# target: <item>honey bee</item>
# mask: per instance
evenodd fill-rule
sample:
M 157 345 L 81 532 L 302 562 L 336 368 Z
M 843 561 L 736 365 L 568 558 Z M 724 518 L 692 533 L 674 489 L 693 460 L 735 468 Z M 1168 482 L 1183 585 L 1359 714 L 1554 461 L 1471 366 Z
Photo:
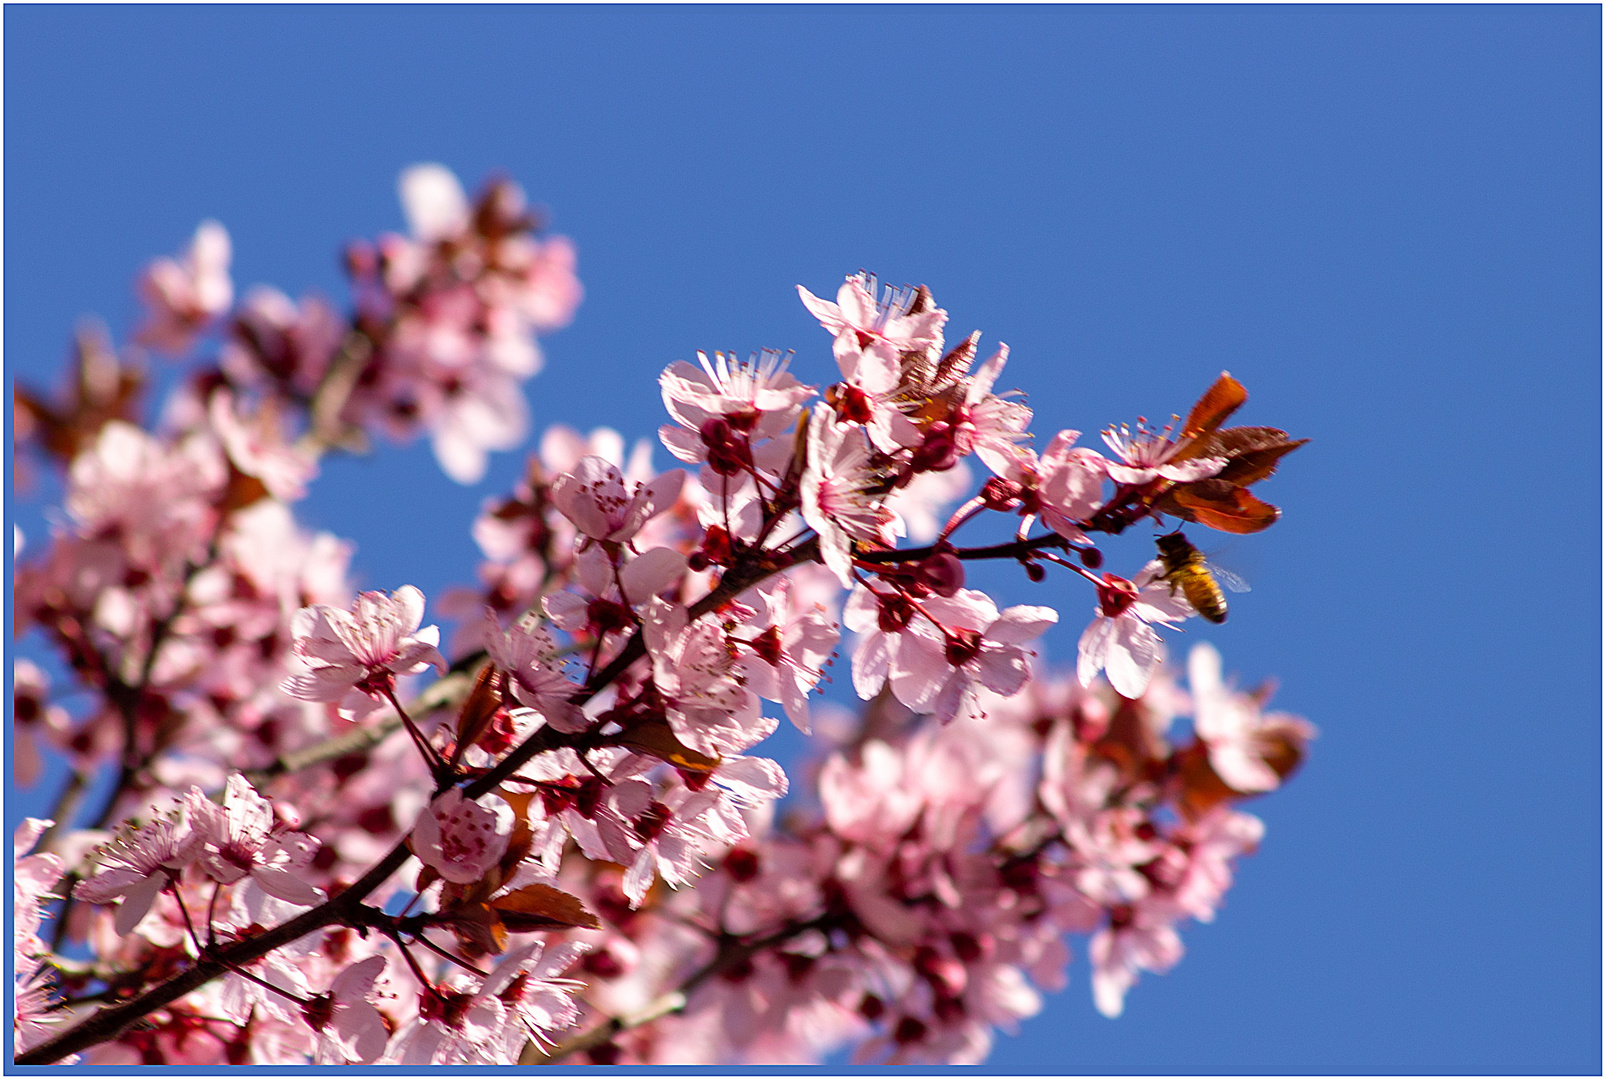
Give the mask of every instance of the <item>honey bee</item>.
M 1163 577 L 1171 584 L 1173 595 L 1180 588 L 1187 601 L 1208 621 L 1219 624 L 1226 620 L 1228 608 L 1222 585 L 1235 592 L 1248 592 L 1249 586 L 1235 575 L 1207 561 L 1205 556 L 1179 531 L 1155 538 L 1164 570 Z

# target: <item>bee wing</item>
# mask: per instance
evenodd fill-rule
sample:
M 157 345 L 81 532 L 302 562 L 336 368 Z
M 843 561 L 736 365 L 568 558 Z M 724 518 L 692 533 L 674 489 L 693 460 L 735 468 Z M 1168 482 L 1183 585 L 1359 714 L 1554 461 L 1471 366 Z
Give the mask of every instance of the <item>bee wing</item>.
M 1239 576 L 1212 563 L 1208 565 L 1210 572 L 1221 586 L 1235 593 L 1245 593 L 1251 590 L 1250 585 Z

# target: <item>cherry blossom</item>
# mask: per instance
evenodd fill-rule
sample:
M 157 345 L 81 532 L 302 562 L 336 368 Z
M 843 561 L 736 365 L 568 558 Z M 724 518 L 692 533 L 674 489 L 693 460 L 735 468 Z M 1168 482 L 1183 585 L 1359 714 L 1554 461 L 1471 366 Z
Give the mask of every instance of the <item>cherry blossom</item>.
M 1087 537 L 1077 523 L 1091 518 L 1102 503 L 1102 492 L 1106 461 L 1094 451 L 1073 446 L 1080 432 L 1066 430 L 1057 434 L 1036 464 L 1038 478 L 1039 513 L 1045 524 L 1067 539 L 1078 542 L 1087 542 Z
M 543 1039 L 572 1020 L 576 1013 L 570 996 L 575 984 L 560 977 L 580 950 L 574 945 L 547 950 L 540 942 L 531 942 L 507 953 L 473 991 L 452 986 L 426 989 L 418 1019 L 397 1034 L 384 1060 L 398 1064 L 497 1064 L 514 1062 L 525 1038 Z
M 676 470 L 660 475 L 649 483 L 636 485 L 634 491 L 626 492 L 623 476 L 615 465 L 599 457 L 587 456 L 580 461 L 573 472 L 556 478 L 552 487 L 552 499 L 560 511 L 582 532 L 593 539 L 614 542 L 628 542 L 650 517 L 669 509 L 679 492 L 686 474 Z
M 959 590 L 952 598 L 932 597 L 921 602 L 922 617 L 912 619 L 890 668 L 894 693 L 913 710 L 928 711 L 944 722 L 960 715 L 979 715 L 979 692 L 983 687 L 1007 698 L 1022 689 L 1029 675 L 1029 659 L 1033 654 L 1024 647 L 1057 621 L 1058 615 L 1050 608 L 1020 604 L 1000 612 L 989 596 L 976 590 Z
M 787 578 L 780 578 L 773 587 L 760 592 L 760 614 L 742 627 L 752 635 L 733 638 L 752 651 L 743 662 L 748 687 L 761 697 L 782 704 L 789 720 L 802 732 L 809 733 L 808 696 L 823 676 L 823 665 L 834 649 L 840 634 L 827 612 L 817 605 L 800 609 L 793 599 L 793 589 Z
M 1094 620 L 1083 633 L 1078 645 L 1078 677 L 1084 686 L 1090 685 L 1100 670 L 1104 670 L 1113 687 L 1126 698 L 1140 698 L 1161 658 L 1162 644 L 1151 624 L 1174 626 L 1195 613 L 1183 597 L 1174 595 L 1169 583 L 1161 575 L 1160 563 L 1152 561 L 1132 582 L 1106 573 L 1099 588 L 1099 603 Z
M 445 654 L 416 587 L 352 595 L 349 544 L 298 525 L 293 504 L 316 478 L 319 456 L 427 434 L 447 475 L 470 483 L 530 428 L 522 383 L 543 364 L 537 337 L 568 323 L 581 297 L 572 243 L 548 235 L 516 184 L 496 178 L 472 198 L 442 165 L 407 169 L 397 185 L 410 232 L 349 245 L 350 307 L 260 287 L 235 304 L 222 227 L 204 225 L 187 257 L 154 263 L 140 283 L 151 312 L 138 340 L 184 359 L 150 429 L 139 423 L 145 372 L 106 341 L 83 335 L 64 397 L 19 388 L 18 455 L 57 473 L 50 534 L 15 550 L 18 658 L 14 729 L 20 783 L 68 769 L 58 826 L 30 818 L 14 838 L 14 1044 L 21 1064 L 357 1064 L 512 1065 L 534 1054 L 611 1064 L 787 1062 L 974 1063 L 1063 984 L 1075 941 L 1087 942 L 1097 1008 L 1114 1016 L 1141 971 L 1164 972 L 1182 956 L 1181 926 L 1218 917 L 1235 870 L 1266 830 L 1236 805 L 1282 784 L 1315 730 L 1224 684 L 1214 649 L 1193 651 L 1187 691 L 1162 664 L 1158 631 L 1194 613 L 1153 562 L 1130 577 L 1102 570 L 1104 537 L 1180 515 L 1229 530 L 1276 519 L 1244 490 L 1298 443 L 1270 427 L 1221 429 L 1247 392 L 1223 375 L 1191 411 L 1187 435 L 1110 429 L 1108 461 L 1063 430 L 1038 451 L 1020 391 L 996 392 L 1010 349 L 977 363 L 981 331 L 945 347 L 946 314 L 925 286 L 887 290 L 860 272 L 829 301 L 798 293 L 833 338 L 838 381 L 813 387 L 790 353 L 703 354 L 660 371 L 664 446 L 698 473 L 656 472 L 649 440 L 549 426 L 513 490 L 486 500 L 472 531 L 484 554 L 477 580 L 437 604 L 457 626 Z M 1097 594 L 1074 674 L 1036 664 L 1032 643 L 1058 620 L 1051 607 L 999 604 L 980 588 L 986 563 Z M 809 702 L 834 663 L 844 588 L 859 711 Z M 777 729 L 766 700 L 812 737 L 795 771 L 747 752 Z M 971 454 L 995 474 L 950 518 L 942 515 L 972 492 Z
M 305 1008 L 307 1023 L 318 1032 L 318 1043 L 315 1059 L 318 1064 L 371 1064 L 383 1053 L 389 1037 L 383 1018 L 370 1000 L 376 981 L 385 970 L 386 962 L 382 956 L 370 956 L 347 967 L 335 978 L 328 992 Z
M 1208 642 L 1195 645 L 1188 656 L 1188 676 L 1194 711 L 1194 731 L 1207 748 L 1211 767 L 1228 786 L 1244 794 L 1275 790 L 1282 780 L 1265 758 L 1277 752 L 1281 742 L 1301 746 L 1315 735 L 1314 727 L 1304 720 L 1279 713 L 1262 714 L 1260 704 L 1250 695 L 1232 690 L 1222 683 L 1220 654 Z
M 393 687 L 396 676 L 415 674 L 433 664 L 443 671 L 448 667 L 438 650 L 439 632 L 435 626 L 421 628 L 425 599 L 415 587 L 404 586 L 391 595 L 375 592 L 360 593 L 349 612 L 317 604 L 297 612 L 292 629 L 294 651 L 309 669 L 285 681 L 282 688 L 291 695 L 308 701 L 338 702 L 341 710 L 359 718 L 372 711 Z
M 242 420 L 235 412 L 235 401 L 227 391 L 219 390 L 213 394 L 208 409 L 213 428 L 221 438 L 231 464 L 243 474 L 257 478 L 272 497 L 288 502 L 304 497 L 307 482 L 317 474 L 316 462 L 307 454 L 296 450 L 286 443 L 272 406 L 264 405 L 250 421 Z
M 467 800 L 460 789 L 453 787 L 432 801 L 427 812 L 420 816 L 412 835 L 413 851 L 423 863 L 448 881 L 465 884 L 477 881 L 499 862 L 506 851 L 514 822 L 514 813 L 505 801 L 495 796 L 486 796 L 476 801 Z
M 222 805 L 214 804 L 195 788 L 186 797 L 184 808 L 204 847 L 199 859 L 210 877 L 227 885 L 248 876 L 265 893 L 298 906 L 312 906 L 324 900 L 323 892 L 305 881 L 305 873 L 318 847 L 313 839 L 276 822 L 273 804 L 262 798 L 242 775 L 230 775 Z
M 205 838 L 181 812 L 157 818 L 141 828 L 115 837 L 95 854 L 95 874 L 75 886 L 74 895 L 91 903 L 106 904 L 118 899 L 123 900 L 117 911 L 116 926 L 120 934 L 131 933 L 148 911 L 158 892 L 184 868 L 198 858 Z
M 1109 475 L 1119 483 L 1136 485 L 1145 484 L 1158 478 L 1183 483 L 1207 478 L 1221 471 L 1227 459 L 1214 457 L 1195 457 L 1173 462 L 1175 458 L 1191 445 L 1188 441 L 1178 442 L 1172 438 L 1171 427 L 1156 433 L 1141 419 L 1135 429 L 1124 424 L 1106 429 L 1102 434 L 1103 439 L 1121 461 L 1105 465 Z
M 1093 986 L 1095 1005 L 1103 1015 L 1113 1018 L 1122 1014 L 1126 994 L 1136 981 L 1140 969 L 1162 974 L 1181 960 L 1183 945 L 1171 922 L 1156 904 L 1140 902 L 1134 905 L 1119 905 L 1112 911 L 1109 924 L 1095 934 L 1087 947 L 1093 966 Z
M 568 700 L 578 689 L 563 673 L 555 658 L 557 648 L 550 633 L 533 614 L 521 618 L 512 629 L 503 632 L 493 612 L 486 610 L 485 647 L 495 664 L 508 675 L 511 692 L 516 700 L 540 713 L 546 722 L 563 731 L 582 731 L 589 723 L 580 709 Z
M 652 658 L 654 683 L 666 702 L 668 723 L 680 740 L 693 749 L 711 756 L 744 750 L 774 731 L 776 721 L 763 717 L 757 696 L 743 685 L 741 671 L 723 629 L 709 618 L 690 621 L 685 608 L 653 598 L 645 623 L 647 647 Z
M 878 282 L 874 276 L 863 272 L 848 277 L 838 291 L 835 303 L 818 298 L 799 284 L 798 293 L 807 308 L 835 338 L 834 351 L 845 378 L 875 392 L 890 391 L 897 382 L 899 353 L 940 344 L 942 328 L 948 316 L 944 310 L 929 307 L 916 311 L 917 289 L 886 287 L 883 297 L 877 299 Z
M 901 521 L 884 506 L 884 499 L 875 492 L 879 479 L 872 468 L 869 445 L 863 433 L 854 428 L 837 424 L 828 406 L 816 406 L 809 424 L 807 443 L 808 459 L 802 477 L 802 514 L 805 521 L 819 533 L 822 559 L 846 588 L 852 585 L 852 550 L 856 541 L 878 546 L 891 546 L 902 531 Z
M 233 300 L 233 288 L 229 273 L 231 250 L 229 235 L 220 223 L 208 220 L 199 225 L 188 251 L 181 259 L 163 258 L 153 261 L 145 270 L 139 282 L 140 294 L 148 306 L 148 320 L 139 335 L 143 342 L 168 353 L 179 354 L 188 349 L 195 335 L 211 321 L 227 311 Z
M 659 432 L 664 445 L 680 460 L 692 463 L 707 461 L 721 475 L 731 475 L 752 464 L 752 444 L 777 436 L 794 425 L 805 400 L 814 394 L 814 388 L 801 384 L 787 369 L 791 355 L 768 350 L 743 362 L 717 351 L 712 359 L 703 351 L 697 354 L 701 370 L 679 360 L 659 376 L 665 407 L 680 426 L 664 425 Z

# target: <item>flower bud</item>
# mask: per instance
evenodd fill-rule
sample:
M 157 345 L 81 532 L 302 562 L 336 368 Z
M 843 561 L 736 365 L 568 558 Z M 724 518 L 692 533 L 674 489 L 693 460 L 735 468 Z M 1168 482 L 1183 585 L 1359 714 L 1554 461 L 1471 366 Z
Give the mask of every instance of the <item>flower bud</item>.
M 954 596 L 964 584 L 965 574 L 961 560 L 951 552 L 939 552 L 928 557 L 920 563 L 917 570 L 920 580 L 938 595 L 946 598 Z

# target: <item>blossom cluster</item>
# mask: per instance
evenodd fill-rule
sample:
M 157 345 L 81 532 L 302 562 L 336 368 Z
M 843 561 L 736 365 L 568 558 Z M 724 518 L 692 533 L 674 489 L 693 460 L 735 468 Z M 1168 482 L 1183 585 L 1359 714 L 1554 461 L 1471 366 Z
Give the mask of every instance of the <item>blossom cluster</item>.
M 1097 1009 L 1114 1017 L 1141 971 L 1164 972 L 1181 957 L 1180 923 L 1211 918 L 1263 826 L 1237 804 L 1276 789 L 1301 760 L 1314 729 L 1227 682 L 1213 649 L 1192 647 L 1185 691 L 1163 664 L 1162 632 L 1226 614 L 1218 580 L 1181 527 L 1251 534 L 1279 516 L 1251 492 L 1299 442 L 1273 427 L 1222 427 L 1248 394 L 1225 372 L 1173 426 L 1110 427 L 1101 454 L 1068 428 L 1035 449 L 1024 396 L 1000 389 L 1008 347 L 982 358 L 979 331 L 952 344 L 932 293 L 851 274 L 830 300 L 797 290 L 829 338 L 835 382 L 807 384 L 788 353 L 701 354 L 663 369 L 661 446 L 682 466 L 658 472 L 650 443 L 549 427 L 515 491 L 487 502 L 472 531 L 484 554 L 477 584 L 437 598 L 456 628 L 444 641 L 416 587 L 352 594 L 347 544 L 298 526 L 293 512 L 325 453 L 363 450 L 367 433 L 430 434 L 443 469 L 467 483 L 529 426 L 519 382 L 540 366 L 535 337 L 568 322 L 581 295 L 567 241 L 542 238 L 516 187 L 496 181 L 472 205 L 445 169 L 419 165 L 401 177 L 411 235 L 351 246 L 352 313 L 258 288 L 234 304 L 227 233 L 208 222 L 186 255 L 151 265 L 139 285 L 150 310 L 136 343 L 192 363 L 152 431 L 139 423 L 140 360 L 85 334 L 65 397 L 18 391 L 18 437 L 31 459 L 61 463 L 65 484 L 56 532 L 17 566 L 18 630 L 52 650 L 54 662 L 17 661 L 14 730 L 20 783 L 61 758 L 72 776 L 49 821 L 31 819 L 16 835 L 16 1049 L 19 1062 L 508 1064 L 544 1060 L 659 1063 L 817 1060 L 850 1044 L 861 1062 L 973 1062 L 1066 979 L 1070 935 L 1086 935 Z M 1083 579 L 1094 602 L 1072 673 L 1046 670 L 1034 645 L 1061 615 L 1044 604 L 1004 606 L 967 582 L 967 565 L 988 558 Z M 1153 558 L 1127 578 L 1105 571 L 1098 538 L 1172 517 Z M 789 770 L 758 752 L 783 718 L 810 737 L 814 763 Z M 828 670 L 845 647 L 859 714 L 817 700 Z M 960 547 L 956 529 L 1004 518 L 1003 542 Z M 97 773 L 108 776 L 105 802 L 83 805 Z

